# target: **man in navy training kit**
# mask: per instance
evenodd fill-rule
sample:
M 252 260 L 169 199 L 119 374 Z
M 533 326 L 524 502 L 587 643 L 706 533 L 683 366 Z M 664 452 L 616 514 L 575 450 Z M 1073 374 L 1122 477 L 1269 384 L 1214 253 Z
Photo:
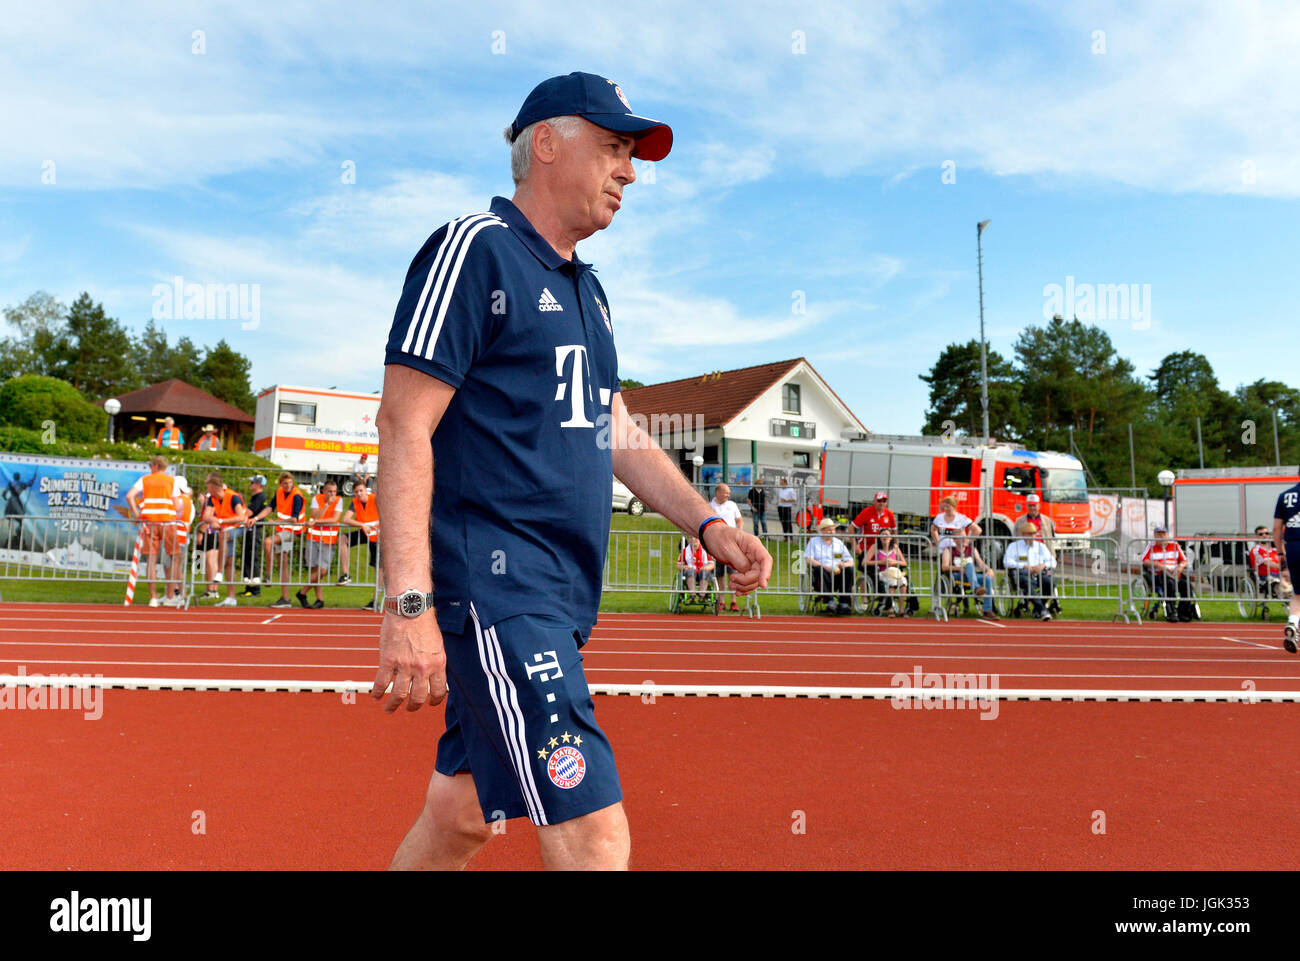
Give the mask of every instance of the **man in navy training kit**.
M 1278 552 L 1279 565 L 1283 575 L 1289 577 L 1294 589 L 1295 570 L 1300 567 L 1300 483 L 1280 493 L 1277 501 L 1273 529 L 1273 543 Z M 1300 595 L 1293 591 L 1289 605 L 1288 620 L 1284 630 L 1284 648 L 1291 653 L 1297 653 L 1297 634 L 1300 629 Z
M 595 624 L 611 514 L 612 474 L 736 572 L 733 583 L 739 594 L 767 585 L 773 561 L 757 539 L 714 518 L 682 472 L 629 417 L 621 397 L 609 302 L 592 269 L 575 255 L 575 243 L 609 226 L 635 173 L 631 160 L 660 161 L 672 147 L 669 127 L 633 113 L 619 87 L 598 75 L 574 73 L 544 81 L 531 92 L 505 136 L 512 145 L 513 200 L 494 197 L 489 212 L 461 217 L 435 231 L 410 266 L 387 345 L 384 396 L 377 419 L 381 463 L 404 465 L 380 477 L 384 577 L 388 588 L 373 695 L 390 712 L 446 702 L 446 724 L 423 809 L 393 857 L 392 869 L 463 868 L 489 839 L 496 821 L 526 816 L 536 825 L 542 859 L 547 868 L 626 869 L 631 845 L 611 746 L 597 723 L 579 652 Z

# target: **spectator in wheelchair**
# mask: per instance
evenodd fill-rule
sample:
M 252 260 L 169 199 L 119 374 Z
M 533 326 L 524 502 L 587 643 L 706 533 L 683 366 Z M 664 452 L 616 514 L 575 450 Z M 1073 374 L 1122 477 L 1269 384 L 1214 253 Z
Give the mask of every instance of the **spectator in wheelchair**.
M 882 608 L 895 617 L 907 616 L 910 612 L 908 578 L 906 573 L 907 559 L 900 551 L 892 534 L 886 530 L 872 539 L 864 558 L 862 576 L 874 582 L 872 593 L 876 591 L 875 584 L 887 594 Z
M 1189 562 L 1186 555 L 1178 543 L 1169 539 L 1167 528 L 1162 524 L 1154 528 L 1154 541 L 1143 554 L 1141 560 L 1145 575 L 1157 595 L 1165 600 L 1166 620 L 1170 622 L 1190 622 L 1196 619 L 1191 598 L 1191 582 L 1186 572 Z
M 1046 601 L 1053 592 L 1052 571 L 1057 564 L 1044 543 L 1036 537 L 1037 529 L 1023 518 L 1016 525 L 1015 532 L 1019 539 L 1008 545 L 1004 558 L 1011 586 L 1027 600 L 1035 618 L 1046 621 L 1052 619 L 1052 613 L 1047 609 Z
M 971 538 L 959 538 L 954 551 L 954 583 L 959 583 L 978 597 L 982 597 L 983 617 L 997 619 L 999 616 L 994 608 L 993 598 L 994 586 L 994 570 L 985 562 Z
M 1260 525 L 1254 531 L 1256 537 L 1260 539 L 1249 551 L 1249 564 L 1256 577 L 1259 596 L 1263 598 L 1280 596 L 1281 571 L 1278 552 L 1272 543 L 1271 533 L 1267 527 Z
M 957 510 L 957 499 L 949 494 L 940 500 L 941 512 L 932 520 L 931 537 L 940 556 L 940 570 L 945 573 L 952 572 L 953 549 L 956 544 L 956 538 L 963 534 L 978 538 L 982 533 L 982 529 L 968 517 Z
M 819 536 L 811 539 L 805 551 L 805 557 L 813 590 L 819 593 L 829 612 L 837 614 L 850 614 L 852 609 L 849 602 L 849 596 L 854 586 L 854 562 L 850 551 L 843 541 L 834 536 L 836 526 L 835 521 L 825 517 L 818 525 Z M 832 603 L 831 594 L 838 595 L 838 603 Z
M 698 537 L 691 536 L 689 546 L 684 546 L 678 558 L 677 567 L 685 581 L 686 589 L 694 602 L 704 601 L 704 594 L 711 589 L 716 594 L 718 590 L 715 568 L 715 562 L 703 547 Z

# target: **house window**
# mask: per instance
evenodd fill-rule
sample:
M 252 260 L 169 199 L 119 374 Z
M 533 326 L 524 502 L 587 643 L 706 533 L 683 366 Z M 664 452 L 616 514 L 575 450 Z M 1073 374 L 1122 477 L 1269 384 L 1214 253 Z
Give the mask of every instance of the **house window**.
M 795 468 L 810 468 L 810 455 L 808 452 L 794 453 L 792 465 Z
M 286 424 L 309 425 L 316 425 L 316 404 L 282 401 L 279 405 L 278 422 Z
M 800 385 L 796 384 L 785 384 L 782 389 L 782 394 L 783 412 L 797 414 L 801 414 L 800 397 Z

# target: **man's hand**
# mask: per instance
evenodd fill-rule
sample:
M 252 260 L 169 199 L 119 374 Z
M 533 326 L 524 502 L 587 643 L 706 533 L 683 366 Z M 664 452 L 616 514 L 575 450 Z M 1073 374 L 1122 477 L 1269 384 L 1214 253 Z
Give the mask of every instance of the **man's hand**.
M 714 523 L 706 527 L 704 533 L 708 541 L 704 546 L 710 554 L 732 568 L 731 587 L 736 594 L 745 595 L 760 587 L 767 587 L 773 563 L 771 556 L 757 537 L 746 532 L 728 527 L 722 523 Z
M 379 668 L 370 695 L 376 700 L 382 700 L 390 681 L 393 687 L 383 708 L 391 715 L 405 701 L 407 711 L 416 711 L 425 704 L 438 705 L 447 695 L 445 672 L 446 660 L 443 641 L 434 613 L 430 611 L 414 620 L 385 613 L 381 627 Z

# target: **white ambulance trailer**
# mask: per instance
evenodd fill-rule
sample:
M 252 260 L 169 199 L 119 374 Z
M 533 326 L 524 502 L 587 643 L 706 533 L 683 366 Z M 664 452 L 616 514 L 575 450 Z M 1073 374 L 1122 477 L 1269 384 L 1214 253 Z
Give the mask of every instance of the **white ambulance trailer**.
M 330 477 L 339 483 L 341 494 L 351 494 L 353 469 L 363 452 L 369 454 L 367 462 L 372 476 L 378 471 L 378 436 L 375 420 L 381 400 L 380 393 L 366 394 L 337 390 L 276 385 L 262 392 L 257 399 L 254 451 L 294 473 L 298 481 L 314 489 Z M 268 478 L 270 488 L 276 484 L 275 478 Z

